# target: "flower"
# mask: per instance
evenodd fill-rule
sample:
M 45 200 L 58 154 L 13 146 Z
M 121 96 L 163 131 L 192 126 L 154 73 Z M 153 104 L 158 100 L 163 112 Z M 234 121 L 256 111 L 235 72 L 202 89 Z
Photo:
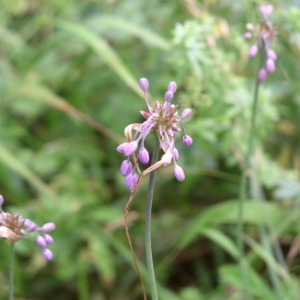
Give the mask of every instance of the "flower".
M 135 188 L 139 180 L 139 176 L 136 172 L 138 163 L 147 164 L 149 161 L 149 152 L 145 146 L 145 141 L 148 135 L 154 132 L 157 136 L 161 149 L 166 153 L 162 156 L 159 167 L 161 165 L 165 166 L 171 163 L 173 159 L 175 165 L 174 174 L 178 181 L 183 181 L 185 178 L 184 171 L 177 163 L 179 156 L 178 150 L 175 146 L 176 135 L 183 127 L 184 135 L 182 141 L 185 146 L 190 146 L 193 142 L 192 138 L 188 135 L 186 133 L 182 120 L 191 116 L 192 112 L 191 108 L 185 108 L 180 117 L 178 110 L 178 106 L 172 103 L 177 88 L 177 84 L 173 81 L 169 83 L 168 88 L 164 96 L 164 102 L 156 101 L 154 105 L 150 105 L 147 92 L 149 88 L 149 81 L 145 78 L 139 79 L 140 87 L 144 93 L 144 96 L 147 107 L 146 111 L 140 111 L 141 115 L 145 118 L 144 122 L 140 124 L 134 123 L 125 128 L 125 133 L 127 138 L 127 142 L 120 144 L 116 150 L 124 155 L 128 158 L 122 162 L 120 169 L 123 176 L 125 176 L 125 185 L 133 191 Z M 136 131 L 132 139 L 131 130 Z M 130 157 L 133 155 L 132 162 Z M 130 135 L 128 132 L 130 129 Z M 135 155 L 137 152 L 137 158 Z
M 250 23 L 245 26 L 249 31 L 243 34 L 245 39 L 250 39 L 254 36 L 256 38 L 256 42 L 250 47 L 249 52 L 249 57 L 255 57 L 260 51 L 264 51 L 264 61 L 263 65 L 258 74 L 258 79 L 261 81 L 266 81 L 268 73 L 273 73 L 276 69 L 276 65 L 277 55 L 271 47 L 274 40 L 277 32 L 269 18 L 272 13 L 274 8 L 270 3 L 266 5 L 260 5 L 259 10 L 262 15 L 263 20 L 260 25 L 256 27 Z
M 13 243 L 22 239 L 26 238 L 30 233 L 35 232 L 37 235 L 36 241 L 38 246 L 43 249 L 43 255 L 46 260 L 52 260 L 53 254 L 51 250 L 46 247 L 50 244 L 54 242 L 53 237 L 46 232 L 54 231 L 56 225 L 52 222 L 45 223 L 41 228 L 36 223 L 29 219 L 25 219 L 20 215 L 18 213 L 14 214 L 5 212 L 1 209 L 4 202 L 4 199 L 2 195 L 0 195 L 0 237 L 5 238 L 7 242 Z

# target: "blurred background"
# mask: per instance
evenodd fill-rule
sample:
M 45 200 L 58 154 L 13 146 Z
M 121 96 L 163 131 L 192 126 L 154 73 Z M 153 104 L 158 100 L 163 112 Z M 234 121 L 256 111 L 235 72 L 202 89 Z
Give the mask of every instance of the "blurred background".
M 45 262 L 32 237 L 16 244 L 15 294 L 21 299 L 108 300 L 129 300 L 142 299 L 141 289 L 124 230 L 123 211 L 130 194 L 119 171 L 123 156 L 114 150 L 124 140 L 123 131 L 128 124 L 143 121 L 139 111 L 146 108 L 138 84 L 139 77 L 148 77 L 152 99 L 162 99 L 170 81 L 176 81 L 179 87 L 174 100 L 180 111 L 187 107 L 193 108 L 193 115 L 185 124 L 187 132 L 194 138 L 194 145 L 188 148 L 178 145 L 181 154 L 180 163 L 186 174 L 186 181 L 178 183 L 174 177 L 172 166 L 159 170 L 154 198 L 153 217 L 153 252 L 160 300 L 241 299 L 241 279 L 238 274 L 237 251 L 235 235 L 240 177 L 244 161 L 254 83 L 260 63 L 258 58 L 248 59 L 248 50 L 254 42 L 242 39 L 246 23 L 260 24 L 261 18 L 258 8 L 262 1 L 194 0 L 137 1 L 133 0 L 42 0 L 0 0 L 0 192 L 5 198 L 4 210 L 19 213 L 41 225 L 52 220 L 57 227 L 53 234 L 55 242 L 51 247 L 55 256 L 53 262 Z M 245 205 L 246 232 L 253 243 L 248 242 L 246 251 L 254 271 L 253 299 L 274 299 L 266 268 L 268 257 L 261 254 L 257 226 L 267 224 L 276 234 L 289 270 L 285 283 L 298 282 L 300 273 L 299 238 L 300 215 L 299 150 L 300 102 L 300 6 L 297 0 L 271 1 L 275 8 L 271 19 L 279 31 L 273 48 L 278 55 L 277 69 L 260 88 L 255 151 L 255 161 L 257 165 L 256 183 L 267 198 L 267 202 L 247 201 Z M 131 237 L 140 263 L 142 274 L 146 274 L 144 247 L 144 221 L 147 178 L 132 205 L 129 216 Z M 0 240 L 0 299 L 6 299 L 7 292 L 9 244 Z

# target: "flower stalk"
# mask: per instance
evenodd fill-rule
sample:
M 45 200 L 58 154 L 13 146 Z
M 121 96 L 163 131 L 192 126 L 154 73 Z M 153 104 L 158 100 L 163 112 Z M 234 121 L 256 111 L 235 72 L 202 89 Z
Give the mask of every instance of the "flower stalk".
M 151 240 L 151 229 L 152 211 L 152 207 L 154 190 L 156 174 L 156 169 L 150 175 L 148 191 L 147 197 L 146 208 L 146 214 L 145 243 L 146 257 L 147 265 L 149 280 L 151 294 L 152 300 L 158 300 L 158 296 L 156 284 L 155 273 L 154 269 L 153 260 Z M 159 146 L 158 142 L 156 140 L 154 143 L 154 149 L 152 157 L 152 165 L 156 163 L 158 158 Z

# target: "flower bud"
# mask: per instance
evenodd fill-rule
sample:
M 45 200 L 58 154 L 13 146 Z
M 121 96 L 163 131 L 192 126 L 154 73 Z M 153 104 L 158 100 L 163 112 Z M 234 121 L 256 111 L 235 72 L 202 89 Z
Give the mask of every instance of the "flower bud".
M 261 5 L 259 8 L 260 12 L 264 15 L 268 15 L 272 14 L 273 10 L 273 8 L 274 8 L 272 4 L 267 4 L 269 5 Z
M 121 173 L 123 176 L 127 176 L 133 169 L 133 166 L 131 162 L 127 159 L 128 160 L 124 160 L 121 165 L 120 169 Z
M 145 92 L 149 89 L 149 83 L 147 79 L 145 78 L 141 78 L 139 81 L 140 88 Z
M 177 148 L 173 148 L 172 155 L 173 153 L 173 157 L 175 161 L 179 160 L 179 152 Z
M 49 261 L 53 259 L 53 255 L 52 251 L 46 248 L 43 252 L 43 255 L 45 259 Z
M 263 68 L 261 69 L 260 70 L 258 74 L 258 77 L 259 81 L 265 81 L 267 78 L 267 71 Z
M 255 57 L 257 55 L 259 48 L 258 50 L 258 46 L 259 45 L 255 44 L 253 45 L 252 45 L 249 51 L 249 56 L 251 57 Z
M 130 172 L 132 173 L 128 174 L 125 180 L 125 185 L 131 189 L 132 192 L 135 188 L 138 182 L 139 176 L 134 172 Z
M 41 248 L 45 248 L 47 244 L 44 238 L 45 237 L 39 236 L 38 236 L 36 241 L 39 247 Z
M 268 49 L 267 52 L 267 57 L 273 59 L 275 62 L 277 59 L 277 55 L 275 51 L 271 49 Z
M 55 224 L 53 222 L 49 222 L 49 223 L 44 224 L 41 229 L 46 232 L 49 232 L 54 230 L 55 228 Z
M 127 144 L 124 148 L 124 152 L 123 152 L 125 156 L 129 156 L 133 154 L 136 150 L 138 146 L 138 142 L 137 141 L 133 141 L 128 143 Z
M 184 145 L 187 146 L 191 146 L 193 143 L 193 139 L 188 135 L 184 135 L 182 140 Z
M 269 57 L 266 61 L 266 68 L 267 72 L 271 73 L 275 72 L 276 67 L 275 64 L 274 60 L 270 58 Z
M 0 207 L 3 205 L 4 201 L 4 199 L 2 195 L 0 195 Z
M 185 179 L 185 175 L 183 170 L 180 166 L 176 164 L 174 170 L 174 174 L 177 180 L 180 181 L 184 181 Z
M 190 108 L 186 108 L 186 110 L 185 108 L 181 115 L 181 119 L 184 119 L 190 117 L 192 113 L 192 110 Z
M 245 32 L 243 35 L 244 38 L 246 39 L 250 39 L 252 37 L 252 33 L 248 32 Z
M 51 235 L 47 234 L 45 234 L 44 237 L 45 241 L 47 245 L 50 244 L 52 244 L 54 241 L 53 237 Z
M 177 89 L 177 85 L 176 82 L 172 81 L 173 82 L 170 82 L 168 86 L 168 90 L 172 91 L 174 95 Z
M 173 99 L 174 95 L 172 91 L 170 90 L 169 90 L 165 93 L 164 98 L 167 102 L 171 102 Z
M 143 147 L 141 147 L 139 151 L 138 156 L 139 159 L 143 164 L 147 164 L 149 161 L 149 152 Z

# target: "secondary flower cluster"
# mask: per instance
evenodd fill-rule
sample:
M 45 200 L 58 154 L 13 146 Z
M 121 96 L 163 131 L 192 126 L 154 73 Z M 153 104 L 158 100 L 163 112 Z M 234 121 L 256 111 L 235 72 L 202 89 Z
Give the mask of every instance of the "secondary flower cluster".
M 267 79 L 268 73 L 273 73 L 276 69 L 276 65 L 275 63 L 277 59 L 277 55 L 271 47 L 272 42 L 276 35 L 276 31 L 268 17 L 273 13 L 273 5 L 269 4 L 267 5 L 260 5 L 259 9 L 263 17 L 263 20 L 257 29 L 253 24 L 249 23 L 245 26 L 249 31 L 249 32 L 244 33 L 244 38 L 249 39 L 255 35 L 257 40 L 255 44 L 252 45 L 249 51 L 249 56 L 254 57 L 258 54 L 260 50 L 264 51 L 264 57 L 265 55 L 264 63 L 263 67 L 259 70 L 258 77 L 259 81 L 264 81 Z
M 47 223 L 40 227 L 34 222 L 28 219 L 24 219 L 23 217 L 18 214 L 13 214 L 2 211 L 2 206 L 4 202 L 4 199 L 2 195 L 0 195 L 0 237 L 6 238 L 7 242 L 13 243 L 17 241 L 25 238 L 31 233 L 35 232 L 37 235 L 36 241 L 38 246 L 43 249 L 43 255 L 45 259 L 49 261 L 53 259 L 53 254 L 51 250 L 46 247 L 50 244 L 54 242 L 53 237 L 47 233 L 55 230 L 55 224 L 51 222 Z
M 185 146 L 190 146 L 193 142 L 192 138 L 188 135 L 187 135 L 182 122 L 182 119 L 188 118 L 191 114 L 192 110 L 188 108 L 184 110 L 180 117 L 177 109 L 177 105 L 172 104 L 173 97 L 177 89 L 177 84 L 174 82 L 170 82 L 167 90 L 164 96 L 164 101 L 163 103 L 156 101 L 155 105 L 151 106 L 148 100 L 148 96 L 147 92 L 149 88 L 149 84 L 147 78 L 141 78 L 139 82 L 141 88 L 144 94 L 147 107 L 147 111 L 141 111 L 142 116 L 146 119 L 142 124 L 133 124 L 129 126 L 135 131 L 133 138 L 124 143 L 120 144 L 117 148 L 117 151 L 123 154 L 128 158 L 122 162 L 120 169 L 123 176 L 125 176 L 125 185 L 133 191 L 138 183 L 139 177 L 136 171 L 136 165 L 138 161 L 146 165 L 149 161 L 149 153 L 145 146 L 145 140 L 148 135 L 153 132 L 156 133 L 161 147 L 165 153 L 161 160 L 163 166 L 167 165 L 173 161 L 175 166 L 174 169 L 174 174 L 178 181 L 182 181 L 186 178 L 183 170 L 177 163 L 179 156 L 178 150 L 175 146 L 176 133 L 182 129 L 178 126 L 180 123 L 184 133 L 182 141 Z M 137 160 L 132 162 L 130 157 L 137 152 Z

